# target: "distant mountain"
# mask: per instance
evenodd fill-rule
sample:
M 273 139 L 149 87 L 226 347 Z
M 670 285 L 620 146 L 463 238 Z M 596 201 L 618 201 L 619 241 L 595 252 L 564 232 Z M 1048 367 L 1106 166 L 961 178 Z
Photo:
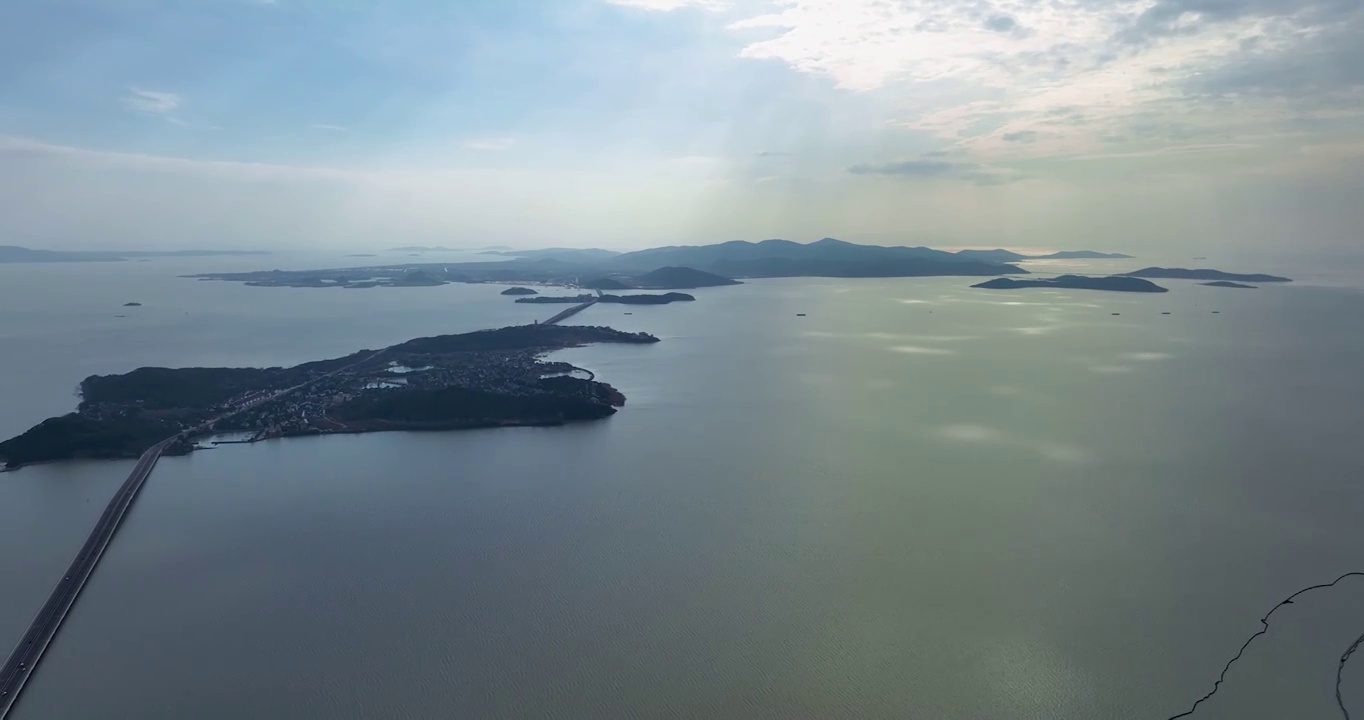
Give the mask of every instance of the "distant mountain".
M 0 246 L 0 263 L 43 263 L 66 262 L 111 262 L 124 261 L 125 257 L 110 252 L 76 252 L 39 250 L 16 246 Z
M 460 249 L 443 246 L 402 246 L 388 249 L 391 252 L 454 252 L 460 251 Z
M 137 258 L 234 256 L 270 254 L 268 251 L 189 250 L 167 251 L 61 251 L 33 249 L 19 246 L 0 246 L 0 263 L 52 263 L 75 262 L 117 262 Z
M 1080 251 L 1065 251 L 1053 253 L 1048 255 L 1032 256 L 1028 259 L 1130 259 L 1134 257 L 1132 256 L 1120 253 L 1108 253 L 1082 250 Z
M 991 250 L 962 250 L 953 254 L 961 258 L 988 262 L 1007 263 L 1030 259 L 1029 257 L 1018 253 L 1002 249 L 995 249 Z
M 862 277 L 955 276 L 1024 274 L 1028 272 L 1014 266 L 960 257 L 952 253 L 920 247 L 858 245 L 830 238 L 807 244 L 775 239 L 758 242 L 734 241 L 709 246 L 672 246 L 621 254 L 607 261 L 607 265 L 625 271 L 649 271 L 663 267 L 687 267 L 729 277 Z
M 114 254 L 127 258 L 189 257 L 243 256 L 269 255 L 271 251 L 255 250 L 211 250 L 143 251 L 114 251 Z
M 1071 275 L 1064 275 L 1053 278 L 1029 278 L 1025 279 L 999 278 L 973 285 L 974 288 L 995 289 L 1052 288 L 1097 290 L 1129 292 L 1163 293 L 1169 290 L 1143 279 L 1126 276 L 1094 277 Z
M 637 287 L 655 289 L 687 289 L 724 286 L 739 284 L 738 281 L 718 275 L 686 267 L 669 267 L 658 269 L 633 278 Z
M 1280 282 L 1291 282 L 1291 278 L 1264 274 L 1243 274 L 1229 273 L 1212 269 L 1194 269 L 1151 267 L 1123 274 L 1133 277 L 1200 280 L 1211 281 L 1235 281 L 1251 283 Z
M 575 248 L 547 248 L 534 250 L 522 250 L 490 251 L 483 253 L 512 257 L 528 259 L 557 260 L 567 262 L 594 263 L 608 260 L 619 255 L 616 251 L 592 248 L 581 249 Z
M 612 278 L 599 278 L 581 283 L 581 287 L 590 289 L 607 290 L 617 290 L 630 289 L 632 286 L 622 281 Z
M 1002 263 L 1032 260 L 1063 259 L 1129 259 L 1133 256 L 1118 253 L 1107 253 L 1083 250 L 1079 251 L 1065 251 L 1042 255 L 1026 255 L 1002 249 L 992 250 L 962 250 L 954 254 L 960 257 L 989 262 L 997 262 Z

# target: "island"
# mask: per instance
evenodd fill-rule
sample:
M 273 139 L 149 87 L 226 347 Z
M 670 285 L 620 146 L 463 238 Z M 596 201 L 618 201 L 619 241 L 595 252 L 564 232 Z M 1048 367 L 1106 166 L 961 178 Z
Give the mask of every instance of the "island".
M 123 304 L 124 307 L 138 307 L 142 306 L 142 303 L 138 302 L 128 302 Z
M 1199 283 L 1200 285 L 1212 287 L 1243 289 L 1258 289 L 1257 286 L 1244 284 L 1230 281 L 1214 281 L 1212 282 Z
M 1029 255 L 1001 249 L 991 250 L 962 250 L 955 253 L 960 257 L 999 263 L 1038 260 L 1071 259 L 1131 259 L 1132 256 L 1120 253 L 1108 253 L 1084 250 L 1076 251 L 1063 251 L 1040 255 Z
M 76 412 L 43 421 L 23 434 L 0 443 L 0 457 L 10 468 L 36 462 L 81 458 L 134 458 L 156 443 L 177 436 L 168 452 L 179 455 L 194 450 L 194 437 L 224 432 L 246 432 L 252 440 L 289 436 L 405 430 L 443 430 L 524 425 L 546 426 L 608 417 L 626 399 L 607 383 L 566 375 L 575 369 L 565 363 L 544 361 L 547 352 L 594 343 L 652 344 L 658 337 L 601 327 L 536 324 L 459 334 L 420 338 L 375 351 L 363 350 L 344 357 L 285 368 L 141 368 L 124 374 L 88 377 L 80 383 L 80 402 Z
M 999 278 L 970 286 L 974 288 L 995 289 L 1043 288 L 1097 290 L 1123 292 L 1160 293 L 1168 292 L 1168 289 L 1143 279 L 1125 276 L 1094 277 L 1073 275 L 1063 275 L 1053 278 L 1031 278 L 1027 279 Z
M 1132 277 L 1162 279 L 1181 279 L 1215 281 L 1231 281 L 1249 283 L 1284 282 L 1291 282 L 1290 278 L 1265 274 L 1244 274 L 1230 273 L 1212 269 L 1196 269 L 1150 267 L 1123 274 Z
M 1029 275 L 1019 266 L 923 247 L 863 245 L 827 238 L 807 244 L 778 239 L 757 242 L 737 241 L 701 246 L 673 246 L 623 253 L 601 250 L 520 251 L 512 259 L 490 262 L 418 263 L 310 270 L 263 270 L 250 272 L 208 273 L 185 276 L 201 280 L 239 282 L 262 287 L 331 288 L 397 287 L 449 283 L 535 284 L 606 290 L 637 288 L 684 289 L 738 284 L 735 278 L 828 277 L 867 278 Z M 422 272 L 420 284 L 404 275 Z
M 596 296 L 586 294 L 575 296 L 545 296 L 522 298 L 515 301 L 519 304 L 581 304 L 595 301 L 599 303 L 610 304 L 653 305 L 695 301 L 696 297 L 684 293 L 671 292 L 659 295 L 620 295 L 604 294 Z
M 504 296 L 525 296 L 538 295 L 538 291 L 528 288 L 518 286 L 505 289 L 500 294 Z

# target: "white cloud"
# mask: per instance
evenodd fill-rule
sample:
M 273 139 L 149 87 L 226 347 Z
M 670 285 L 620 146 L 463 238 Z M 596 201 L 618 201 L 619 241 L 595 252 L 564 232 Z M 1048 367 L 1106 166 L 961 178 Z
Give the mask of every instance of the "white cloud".
M 127 95 L 121 99 L 124 105 L 140 113 L 169 117 L 181 107 L 182 97 L 175 93 L 141 89 L 133 86 Z
M 729 3 L 724 0 L 605 0 L 610 4 L 654 11 L 668 12 L 687 7 L 694 7 L 709 10 L 721 10 L 728 7 Z
M 346 127 L 332 124 L 320 123 L 314 123 L 309 126 L 313 129 L 330 131 L 335 132 L 344 132 L 349 130 Z
M 1101 137 L 1116 138 L 1133 125 L 1144 129 L 1144 136 L 1126 138 L 1151 144 L 1184 144 L 1191 133 L 1213 134 L 1237 117 L 1244 124 L 1247 112 L 1227 112 L 1228 103 L 1260 112 L 1285 111 L 1262 98 L 1251 100 L 1235 92 L 1243 88 L 1263 89 L 1282 74 L 1299 88 L 1311 80 L 1333 82 L 1336 90 L 1353 91 L 1358 105 L 1362 71 L 1345 71 L 1342 59 L 1359 57 L 1364 16 L 1360 3 L 1332 0 L 1222 0 L 1212 3 L 1189 0 L 979 0 L 968 4 L 951 0 L 770 0 L 771 10 L 728 25 L 748 41 L 739 54 L 747 58 L 780 61 L 801 72 L 829 79 L 837 88 L 860 93 L 880 92 L 898 111 L 897 126 L 925 131 L 961 149 L 1007 157 L 1034 157 L 1095 149 Z M 1282 73 L 1233 71 L 1229 68 L 1286 68 Z M 1334 48 L 1333 63 L 1313 43 Z M 1152 112 L 1165 122 L 1151 124 Z
M 495 151 L 508 150 L 516 145 L 516 139 L 508 137 L 495 137 L 491 138 L 483 138 L 468 140 L 463 144 L 467 149 L 486 151 Z

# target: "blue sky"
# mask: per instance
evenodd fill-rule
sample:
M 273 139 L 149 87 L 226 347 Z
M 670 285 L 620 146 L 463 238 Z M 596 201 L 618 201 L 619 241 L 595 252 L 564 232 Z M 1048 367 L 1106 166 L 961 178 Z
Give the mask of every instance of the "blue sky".
M 448 244 L 636 246 L 778 236 L 964 246 L 1283 250 L 1291 247 L 1338 254 L 1358 248 L 1364 180 L 1364 4 L 1357 0 L 802 0 L 394 0 L 11 0 L 0 4 L 0 190 L 0 243 L 54 247 L 355 247 L 435 240 Z

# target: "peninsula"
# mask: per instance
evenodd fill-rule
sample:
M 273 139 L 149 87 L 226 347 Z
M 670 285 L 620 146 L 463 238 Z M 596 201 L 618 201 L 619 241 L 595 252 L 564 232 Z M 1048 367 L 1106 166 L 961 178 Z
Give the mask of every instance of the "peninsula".
M 1212 281 L 1228 281 L 1248 283 L 1291 282 L 1290 278 L 1265 274 L 1244 274 L 1230 273 L 1212 269 L 1196 269 L 1149 267 L 1143 269 L 1123 274 L 1132 277 L 1159 279 L 1182 279 Z
M 1095 290 L 1126 292 L 1161 293 L 1168 292 L 1168 289 L 1142 279 L 1124 276 L 1095 277 L 1071 275 L 1062 275 L 1054 278 L 1030 278 L 1026 279 L 1000 278 L 973 285 L 974 288 L 995 289 L 1047 288 Z
M 349 356 L 284 368 L 141 368 L 125 374 L 87 377 L 81 384 L 78 411 L 47 420 L 16 437 L 0 443 L 0 459 L 12 467 L 30 463 L 77 458 L 132 458 L 176 433 L 247 432 L 254 439 L 300 435 L 407 430 L 438 430 L 521 425 L 553 425 L 608 417 L 626 398 L 606 383 L 569 376 L 572 365 L 542 360 L 545 352 L 595 343 L 658 343 L 658 337 L 600 327 L 538 324 L 416 339 L 376 351 L 362 350 Z M 184 454 L 195 448 L 188 439 L 180 439 L 167 452 Z

